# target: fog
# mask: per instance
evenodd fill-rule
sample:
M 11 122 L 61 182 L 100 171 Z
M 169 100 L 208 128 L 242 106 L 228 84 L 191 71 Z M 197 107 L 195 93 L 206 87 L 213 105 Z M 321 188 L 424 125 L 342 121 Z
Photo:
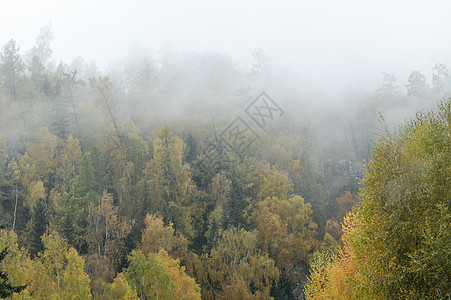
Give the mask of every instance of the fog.
M 0 296 L 23 292 L 25 298 L 80 299 L 179 299 L 183 295 L 190 299 L 312 299 L 330 283 L 335 295 L 351 298 L 449 298 L 449 246 L 449 180 L 449 114 L 451 106 L 451 41 L 449 37 L 451 4 L 446 1 L 255 1 L 66 1 L 0 1 L 0 266 L 3 279 Z M 385 290 L 387 297 L 359 293 Z
M 189 1 L 30 1 L 20 0 L 16 1 L 2 1 L 0 13 L 0 44 L 4 45 L 9 39 L 14 38 L 23 50 L 30 49 L 41 27 L 50 24 L 55 38 L 52 42 L 53 60 L 69 62 L 80 55 L 87 62 L 95 61 L 101 69 L 105 69 L 110 62 L 126 56 L 134 43 L 139 43 L 157 54 L 164 47 L 170 46 L 178 52 L 217 52 L 231 56 L 236 65 L 251 65 L 251 51 L 260 48 L 271 58 L 273 70 L 288 70 L 299 74 L 300 80 L 307 81 L 333 92 L 354 88 L 376 89 L 380 84 L 382 72 L 393 73 L 398 80 L 398 85 L 403 88 L 410 72 L 416 69 L 431 78 L 432 66 L 439 62 L 447 65 L 451 64 L 450 41 L 447 35 L 451 22 L 449 15 L 451 4 L 447 1 L 360 1 L 356 0 L 336 1 Z

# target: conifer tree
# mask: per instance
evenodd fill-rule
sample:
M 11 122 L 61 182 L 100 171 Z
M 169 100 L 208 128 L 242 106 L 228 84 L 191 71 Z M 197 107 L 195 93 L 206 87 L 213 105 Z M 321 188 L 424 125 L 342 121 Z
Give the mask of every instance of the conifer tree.
M 32 255 L 36 255 L 43 250 L 43 246 L 42 242 L 41 237 L 46 232 L 48 224 L 47 212 L 47 208 L 43 199 L 39 199 L 36 205 L 33 210 L 31 225 L 30 248 Z
M 10 93 L 17 102 L 19 94 L 20 89 L 20 85 L 23 79 L 24 75 L 25 66 L 20 56 L 19 51 L 20 47 L 16 47 L 16 43 L 12 38 L 7 44 L 3 46 L 2 50 L 0 53 L 0 72 L 3 85 L 7 87 Z

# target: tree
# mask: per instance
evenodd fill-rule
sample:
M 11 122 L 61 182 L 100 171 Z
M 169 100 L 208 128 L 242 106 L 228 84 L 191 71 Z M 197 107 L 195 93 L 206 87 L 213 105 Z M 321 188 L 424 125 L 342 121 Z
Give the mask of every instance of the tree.
M 185 140 L 186 146 L 184 155 L 185 157 L 185 162 L 192 164 L 196 159 L 198 154 L 197 151 L 197 142 L 195 138 L 193 136 L 190 132 L 186 138 L 186 142 Z
M 132 224 L 120 218 L 118 212 L 118 208 L 113 203 L 113 196 L 104 191 L 103 196 L 101 197 L 99 205 L 96 206 L 94 203 L 90 203 L 88 220 L 89 224 L 89 229 L 87 235 L 87 242 L 91 253 L 96 253 L 99 255 L 107 257 L 116 268 L 125 254 L 125 240 L 131 229 Z
M 49 234 L 43 235 L 42 239 L 44 246 L 44 251 L 40 252 L 36 259 L 28 262 L 29 271 L 27 272 L 28 282 L 28 290 L 34 299 L 91 299 L 88 275 L 84 271 L 84 261 L 78 254 L 75 248 L 68 246 L 67 241 L 55 232 L 50 232 Z
M 37 255 L 41 251 L 42 251 L 44 246 L 42 242 L 41 237 L 47 230 L 48 225 L 47 208 L 45 202 L 41 197 L 37 203 L 33 210 L 32 218 L 31 222 L 30 243 L 30 251 L 32 255 Z
M 201 282 L 203 286 L 202 295 L 204 299 L 271 299 L 270 294 L 271 288 L 275 285 L 279 278 L 279 271 L 274 262 L 267 254 L 259 251 L 256 233 L 232 227 L 228 230 L 220 233 L 210 254 L 204 254 L 202 258 L 202 268 L 199 272 L 198 278 Z
M 44 246 L 44 250 L 38 254 L 38 258 L 35 260 L 41 263 L 45 270 L 45 275 L 49 279 L 54 283 L 53 289 L 59 291 L 61 290 L 63 276 L 62 276 L 66 263 L 68 249 L 69 247 L 66 240 L 59 235 L 59 234 L 55 232 L 51 232 L 48 234 L 44 234 L 42 237 L 42 242 Z
M 38 36 L 35 40 L 35 46 L 30 50 L 30 54 L 32 58 L 36 57 L 41 64 L 45 66 L 48 62 L 53 52 L 50 47 L 50 42 L 54 39 L 54 35 L 51 31 L 51 24 L 40 28 L 40 32 Z
M 258 48 L 251 52 L 252 57 L 255 61 L 252 65 L 251 70 L 251 74 L 256 75 L 267 75 L 269 74 L 271 70 L 272 64 L 271 58 L 260 48 Z
M 219 173 L 212 179 L 210 186 L 211 191 L 210 195 L 213 201 L 214 204 L 218 206 L 222 206 L 226 204 L 229 200 L 231 188 L 231 181 L 224 175 L 225 174 Z
M 275 167 L 270 167 L 263 172 L 260 176 L 261 182 L 257 196 L 257 201 L 265 199 L 268 197 L 276 197 L 282 199 L 286 199 L 293 190 L 293 185 L 290 181 L 286 173 L 278 171 Z
M 0 252 L 0 264 L 1 268 L 0 273 L 0 297 L 3 298 L 11 297 L 15 293 L 21 293 L 27 286 L 22 284 L 18 285 L 12 285 L 19 280 L 21 280 L 25 271 L 23 268 L 23 255 L 20 251 L 17 244 L 17 236 L 12 232 L 7 232 L 4 225 L 0 226 L 1 234 L 1 238 L 0 243 L 1 247 L 5 247 Z M 12 281 L 10 278 L 12 272 Z
M 44 77 L 44 82 L 48 82 L 49 88 L 44 89 L 52 92 L 44 91 L 45 95 L 49 97 L 52 103 L 51 119 L 52 121 L 52 129 L 55 130 L 55 134 L 64 140 L 69 135 L 70 127 L 69 108 L 71 108 L 74 123 L 76 131 L 76 136 L 79 137 L 80 129 L 79 118 L 76 105 L 76 99 L 74 95 L 78 87 L 85 84 L 77 77 L 78 71 L 70 68 L 67 64 L 60 62 L 57 66 L 56 71 Z M 39 60 L 35 55 L 32 62 L 36 61 L 34 69 L 36 69 L 36 79 L 32 71 L 32 79 L 35 81 L 42 81 L 38 71 L 39 69 Z M 47 84 L 41 83 L 42 86 Z
M 309 265 L 311 274 L 307 280 L 304 289 L 304 294 L 306 299 L 319 299 L 324 300 L 331 299 L 330 293 L 326 287 L 329 283 L 330 279 L 331 268 L 336 258 L 336 255 L 320 252 L 316 252 L 310 259 Z
M 339 241 L 342 234 L 342 232 L 340 224 L 334 219 L 329 219 L 326 221 L 325 230 L 325 234 L 327 234 L 337 241 Z
M 139 230 L 143 229 L 142 222 L 150 208 L 147 204 L 151 201 L 150 200 L 148 185 L 145 174 L 146 164 L 150 160 L 149 145 L 141 136 L 139 131 L 131 119 L 128 118 L 122 125 L 123 131 L 124 152 L 125 156 L 121 157 L 125 160 L 125 164 L 117 159 L 115 159 L 112 165 L 113 173 L 113 180 L 117 192 L 121 214 L 129 216 L 129 218 L 135 218 L 140 224 Z
M 138 296 L 142 299 L 201 299 L 200 294 L 200 289 L 193 278 L 186 275 L 184 267 L 180 267 L 178 260 L 171 259 L 163 249 L 158 253 L 149 253 L 145 255 L 140 251 L 133 250 L 129 257 L 129 266 L 125 272 L 127 280 L 130 282 L 131 286 L 137 290 Z
M 96 299 L 102 299 L 102 296 L 105 296 L 105 288 L 108 287 L 108 283 L 113 280 L 116 272 L 110 260 L 106 257 L 97 253 L 85 255 L 86 263 L 86 272 L 90 278 L 90 284 L 92 296 Z
M 28 69 L 31 73 L 31 79 L 35 86 L 34 88 L 39 92 L 40 92 L 46 78 L 45 75 L 45 67 L 43 64 L 36 55 L 32 57 L 30 63 L 29 61 Z
M 84 237 L 86 233 L 86 227 L 88 216 L 88 210 L 86 198 L 79 198 L 75 196 L 74 186 L 71 184 L 68 191 L 64 191 L 60 194 L 54 190 L 52 194 L 53 194 L 52 208 L 53 212 L 50 221 L 50 227 L 54 230 L 58 231 L 68 242 L 71 245 L 75 247 L 79 251 L 85 248 L 85 241 Z
M 391 97 L 396 96 L 398 92 L 397 91 L 398 86 L 395 85 L 396 81 L 396 79 L 394 75 L 389 73 L 382 73 L 383 77 L 382 81 L 382 85 L 379 89 L 378 91 L 381 96 L 385 98 L 386 97 Z
M 205 236 L 207 240 L 206 243 L 204 251 L 205 250 L 209 254 L 214 245 L 214 241 L 215 241 L 218 235 L 224 227 L 223 215 L 223 211 L 221 206 L 217 206 L 211 213 L 208 220 L 208 228 L 206 232 L 205 231 Z
M 16 161 L 14 159 L 9 162 L 8 166 L 8 170 L 11 175 L 11 179 L 12 183 L 14 186 L 14 207 L 13 218 L 12 231 L 15 231 L 16 225 L 18 206 L 18 204 L 20 196 L 20 190 L 22 187 L 20 177 L 21 179 L 21 174 L 20 169 Z
M 150 178 L 150 188 L 154 206 L 153 208 L 154 212 L 160 212 L 166 224 L 173 223 L 175 230 L 181 232 L 186 238 L 190 239 L 195 235 L 191 224 L 190 213 L 188 206 L 190 200 L 189 196 L 194 189 L 195 185 L 190 176 L 189 165 L 183 163 L 183 152 L 184 146 L 183 141 L 172 133 L 168 126 L 166 126 L 158 132 L 158 137 L 154 142 L 154 157 L 150 164 L 149 172 Z
M 232 226 L 239 227 L 245 227 L 247 222 L 246 218 L 245 211 L 248 206 L 244 193 L 243 184 L 237 180 L 232 179 L 231 189 L 229 201 L 226 202 L 223 208 L 224 218 L 224 223 L 225 229 Z
M 298 286 L 304 282 L 307 266 L 307 258 L 314 248 L 315 244 L 314 238 L 316 226 L 311 217 L 312 212 L 310 204 L 305 204 L 303 198 L 296 195 L 294 195 L 287 199 L 280 199 L 276 197 L 269 197 L 257 204 L 257 208 L 252 214 L 251 219 L 257 231 L 258 244 L 263 251 L 269 254 L 269 257 L 273 259 L 281 272 L 281 280 L 279 284 L 279 288 L 287 289 L 286 293 L 291 293 L 290 287 Z
M 413 71 L 409 76 L 408 81 L 407 79 L 408 83 L 406 86 L 407 90 L 407 95 L 411 97 L 416 97 L 418 98 L 426 96 L 427 92 L 428 92 L 429 88 L 426 82 L 426 76 L 421 73 L 422 72 L 417 71 Z
M 440 100 L 441 96 L 448 91 L 450 80 L 449 72 L 447 66 L 443 64 L 437 64 L 433 67 L 433 71 L 437 72 L 433 75 L 432 81 L 433 85 L 433 88 L 437 95 L 438 100 Z
M 78 299 L 82 300 L 87 299 L 91 299 L 90 286 L 90 280 L 88 275 L 84 271 L 84 261 L 78 254 L 74 247 L 70 247 L 66 257 L 67 261 L 67 265 L 62 273 L 62 290 L 61 295 L 63 299 Z
M 27 144 L 26 152 L 25 155 L 21 156 L 19 160 L 19 165 L 21 169 L 23 178 L 22 180 L 28 191 L 28 195 L 31 195 L 31 190 L 40 180 L 45 187 L 53 187 L 55 183 L 56 171 L 58 167 L 59 160 L 54 158 L 58 158 L 58 141 L 57 137 L 50 133 L 47 127 L 41 128 L 35 133 Z
M 376 146 L 371 159 L 367 166 L 368 170 L 363 181 L 362 201 L 358 217 L 361 222 L 362 239 L 368 239 L 369 243 L 362 244 L 358 249 L 359 254 L 368 258 L 370 267 L 363 273 L 370 278 L 371 287 L 383 294 L 401 298 L 410 295 L 414 297 L 449 297 L 451 288 L 448 274 L 451 267 L 451 245 L 445 241 L 451 239 L 451 214 L 449 209 L 450 177 L 445 175 L 451 163 L 449 135 L 450 130 L 451 100 L 447 99 L 441 103 L 437 113 L 420 114 L 396 133 L 380 141 Z M 379 272 L 373 272 L 376 267 Z
M 451 192 L 448 173 L 451 162 L 449 137 L 451 109 L 451 99 L 441 101 L 438 111 L 425 114 L 418 113 L 416 118 L 388 136 L 379 140 L 374 149 L 371 161 L 367 163 L 367 171 L 362 183 L 363 188 L 360 194 L 361 202 L 356 212 L 346 216 L 343 225 L 343 246 L 338 257 L 321 277 L 325 278 L 322 290 L 329 298 L 410 299 L 446 299 L 450 297 L 451 286 L 449 279 L 449 271 L 451 267 L 451 218 L 449 196 Z M 312 280 L 318 276 L 316 269 L 312 274 Z M 317 297 L 313 292 L 312 298 Z
M 81 156 L 80 162 L 80 170 L 79 175 L 76 182 L 76 188 L 77 196 L 81 197 L 85 196 L 89 194 L 96 194 L 100 195 L 101 192 L 99 179 L 100 175 L 100 171 L 95 167 L 93 155 L 90 153 L 86 153 Z
M 359 199 L 358 195 L 353 195 L 348 191 L 346 191 L 342 196 L 336 199 L 337 205 L 339 210 L 338 215 L 338 221 L 341 222 L 347 214 L 357 207 L 358 201 L 359 203 Z
M 124 273 L 119 273 L 114 280 L 110 287 L 109 295 L 109 299 L 116 300 L 138 300 L 137 293 L 136 289 L 133 289 L 128 282 L 126 278 Z
M 375 295 L 367 292 L 365 286 L 365 282 L 359 275 L 359 266 L 356 257 L 356 249 L 352 241 L 355 235 L 359 233 L 356 219 L 354 213 L 350 213 L 344 218 L 343 225 L 343 242 L 344 246 L 338 250 L 338 246 L 332 242 L 328 247 L 321 247 L 320 251 L 313 254 L 309 262 L 311 273 L 305 285 L 304 292 L 307 299 L 358 299 L 362 298 L 369 299 L 381 299 Z M 327 232 L 322 243 L 326 242 Z
M 14 98 L 17 102 L 19 94 L 21 81 L 23 80 L 24 74 L 25 66 L 20 56 L 19 51 L 20 47 L 16 47 L 16 43 L 12 38 L 5 46 L 4 45 L 0 54 L 0 70 L 1 74 L 2 82 L 5 87 L 9 89 L 10 93 Z
M 175 233 L 171 223 L 165 227 L 163 220 L 154 215 L 147 215 L 145 219 L 145 228 L 142 234 L 142 240 L 139 249 L 146 255 L 149 253 L 158 253 L 160 249 L 164 249 L 172 257 L 182 259 L 186 256 L 188 241 L 186 238 L 179 233 Z
M 67 108 L 68 108 L 68 104 L 58 91 L 57 96 L 53 99 L 53 103 L 51 113 L 51 119 L 52 119 L 51 123 L 54 134 L 59 137 L 63 141 L 65 141 L 69 135 L 69 118 Z
M 100 97 L 103 109 L 105 119 L 110 121 L 111 123 L 107 122 L 112 125 L 114 130 L 113 134 L 107 132 L 114 144 L 120 149 L 122 149 L 122 137 L 119 126 L 119 122 L 117 108 L 117 102 L 114 95 L 114 84 L 110 81 L 108 77 L 100 77 L 96 78 L 89 78 L 90 85 L 93 90 L 97 91 Z
M 214 181 L 212 181 L 212 185 L 218 187 L 222 186 L 223 192 L 222 190 L 223 195 L 219 199 L 222 197 L 221 201 L 226 201 L 222 207 L 222 213 L 223 217 L 222 219 L 224 228 L 235 227 L 241 227 L 246 228 L 247 222 L 247 217 L 246 215 L 250 200 L 247 196 L 245 187 L 246 186 L 242 179 L 243 179 L 245 172 L 236 165 L 230 164 L 226 173 L 227 177 L 223 176 L 219 177 Z M 215 188 L 216 197 L 218 197 L 220 190 Z M 218 180 L 219 178 L 222 182 L 219 184 Z M 230 189 L 230 192 L 226 191 Z M 230 188 L 228 186 L 230 183 Z M 227 192 L 227 194 L 223 193 Z
M 136 91 L 145 94 L 149 94 L 151 87 L 155 80 L 158 76 L 158 69 L 154 62 L 149 61 L 145 60 L 141 62 L 142 67 L 136 73 L 135 77 L 132 82 L 131 88 Z
M 45 190 L 44 183 L 41 181 L 33 181 L 29 186 L 29 193 L 27 199 L 27 205 L 32 209 L 34 209 L 36 205 L 39 200 L 45 200 L 46 196 L 46 192 Z

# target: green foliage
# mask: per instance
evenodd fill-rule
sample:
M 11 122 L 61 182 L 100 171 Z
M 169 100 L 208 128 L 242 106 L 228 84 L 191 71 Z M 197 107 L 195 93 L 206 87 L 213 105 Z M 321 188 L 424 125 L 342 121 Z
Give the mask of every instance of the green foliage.
M 19 51 L 20 47 L 16 47 L 16 43 L 12 38 L 7 44 L 3 46 L 2 50 L 0 53 L 0 72 L 3 85 L 7 87 L 10 93 L 14 98 L 14 100 L 18 100 L 20 90 L 20 86 L 23 80 L 25 66 L 20 56 Z
M 229 177 L 231 182 L 230 189 L 230 195 L 227 200 L 223 207 L 223 222 L 224 228 L 232 227 L 246 227 L 247 223 L 246 210 L 249 204 L 245 194 L 244 184 L 241 178 L 242 175 L 238 169 L 232 166 Z
M 269 197 L 257 204 L 257 207 L 251 217 L 252 222 L 257 231 L 258 242 L 261 249 L 267 253 L 275 262 L 281 273 L 281 280 L 283 285 L 287 284 L 291 286 L 295 286 L 300 284 L 306 279 L 300 270 L 307 267 L 307 257 L 313 251 L 315 244 L 314 237 L 316 226 L 311 217 L 312 213 L 310 204 L 305 204 L 303 198 L 296 195 L 294 195 L 287 199 L 280 199 L 276 197 Z
M 363 188 L 360 195 L 361 201 L 355 217 L 345 217 L 343 232 L 343 247 L 337 260 L 333 262 L 314 264 L 310 282 L 306 291 L 310 298 L 331 298 L 406 299 L 446 299 L 450 297 L 451 246 L 449 242 L 451 238 L 450 187 L 451 146 L 450 139 L 451 99 L 443 101 L 436 112 L 425 114 L 418 114 L 416 118 L 393 134 L 380 140 L 375 147 L 371 161 L 367 164 L 368 170 L 363 181 Z
M 28 282 L 27 288 L 12 298 L 60 299 L 73 298 L 118 299 L 154 298 L 199 298 L 201 293 L 207 299 L 286 299 L 301 298 L 306 278 L 312 270 L 311 280 L 307 282 L 307 296 L 329 299 L 376 298 L 447 298 L 449 286 L 445 280 L 449 272 L 449 104 L 445 100 L 440 112 L 420 116 L 411 124 L 377 143 L 361 197 L 356 197 L 364 166 L 359 162 L 369 157 L 376 114 L 408 109 L 413 102 L 425 108 L 432 93 L 423 74 L 414 71 L 408 78 L 407 97 L 401 97 L 392 74 L 385 74 L 379 95 L 364 93 L 340 114 L 327 110 L 318 116 L 307 107 L 286 107 L 296 118 L 295 122 L 286 115 L 265 132 L 257 128 L 258 137 L 246 151 L 236 156 L 225 141 L 224 130 L 238 114 L 229 101 L 228 84 L 248 77 L 223 55 L 197 55 L 183 60 L 163 52 L 161 64 L 148 59 L 128 57 L 119 73 L 111 72 L 111 77 L 90 78 L 90 89 L 84 80 L 99 74 L 95 63 L 87 64 L 78 57 L 70 67 L 62 62 L 57 65 L 50 61 L 52 35 L 49 26 L 42 29 L 33 49 L 27 53 L 27 73 L 16 44 L 12 39 L 1 50 L 0 57 L 0 219 L 10 224 L 16 235 L 9 233 L 0 241 L 9 251 L 1 266 L 14 286 Z M 432 86 L 438 97 L 449 89 L 449 73 L 445 65 L 439 64 L 434 67 Z M 250 86 L 237 92 L 243 109 L 252 101 L 255 90 Z M 196 80 L 195 93 L 186 93 L 184 80 Z M 207 170 L 201 162 L 211 154 L 216 165 Z M 184 100 L 183 117 L 174 108 Z M 257 50 L 255 57 L 260 63 L 266 60 Z M 193 278 L 203 287 L 200 291 Z
M 90 281 L 88 275 L 84 271 L 84 260 L 80 257 L 75 249 L 71 247 L 67 254 L 67 263 L 66 267 L 63 272 L 62 277 L 62 281 L 61 283 L 63 287 L 62 292 L 62 298 L 67 299 L 78 299 L 82 300 L 91 298 L 90 287 Z
M 46 25 L 48 26 L 41 27 L 40 30 L 39 34 L 35 40 L 35 44 L 34 46 L 31 50 L 31 55 L 32 57 L 36 57 L 42 64 L 46 64 L 50 58 L 53 52 L 51 48 L 50 47 L 50 43 L 54 38 L 53 34 L 51 31 L 51 25 Z
M 397 134 L 380 141 L 373 152 L 372 159 L 368 165 L 368 172 L 363 182 L 364 188 L 362 192 L 362 206 L 359 212 L 362 223 L 362 239 L 368 240 L 368 246 L 361 246 L 362 255 L 370 256 L 370 266 L 381 268 L 382 272 L 374 276 L 371 282 L 375 290 L 379 290 L 389 297 L 405 297 L 409 296 L 420 297 L 446 297 L 451 288 L 447 279 L 451 266 L 451 249 L 449 243 L 451 218 L 449 197 L 451 184 L 449 173 L 451 163 L 450 128 L 451 100 L 442 101 L 438 112 L 424 115 L 420 114 L 410 123 L 402 128 Z
M 170 298 L 183 299 L 200 299 L 200 289 L 196 282 L 186 274 L 183 267 L 180 267 L 178 261 L 170 258 L 167 253 L 163 250 L 155 254 L 150 252 L 146 256 L 140 251 L 133 250 L 129 257 L 129 266 L 126 272 L 126 278 L 137 291 L 140 298 L 151 299 L 166 299 Z
M 55 135 L 64 141 L 66 140 L 69 135 L 69 124 L 68 103 L 64 101 L 64 99 L 58 93 L 53 101 L 53 105 L 51 113 L 52 115 L 52 129 Z
M 90 281 L 88 276 L 84 270 L 84 261 L 73 247 L 69 247 L 65 239 L 55 232 L 50 232 L 52 233 L 43 235 L 42 239 L 44 246 L 44 250 L 32 261 L 28 261 L 28 286 L 27 290 L 34 299 L 91 299 L 90 286 Z
M 190 179 L 189 165 L 183 164 L 183 150 L 184 146 L 183 141 L 172 133 L 167 125 L 159 131 L 158 137 L 154 142 L 154 157 L 150 166 L 150 186 L 153 199 L 154 210 L 161 212 L 165 223 L 173 222 L 175 230 L 181 232 L 186 238 L 190 239 L 194 236 L 194 232 L 191 223 L 189 210 L 187 206 L 189 199 L 189 191 L 194 188 L 194 182 Z
M 30 240 L 30 251 L 32 255 L 36 255 L 43 250 L 43 245 L 41 240 L 41 236 L 46 232 L 48 224 L 47 212 L 47 208 L 44 200 L 40 198 L 33 210 L 33 215 L 31 223 Z
M 137 295 L 137 291 L 131 287 L 126 278 L 124 274 L 125 273 L 119 273 L 111 285 L 108 294 L 108 299 L 121 300 L 135 300 L 139 299 Z
M 13 270 L 13 280 L 16 282 L 21 273 L 25 273 L 23 269 L 21 269 L 22 259 L 17 244 L 17 236 L 12 232 L 6 232 L 3 225 L 0 228 L 2 237 L 0 241 L 2 246 L 0 247 L 7 246 L 0 251 L 0 263 L 1 267 L 0 274 L 0 297 L 3 298 L 11 297 L 15 293 L 21 293 L 26 287 L 26 285 L 13 285 L 10 280 L 10 274 Z M 11 251 L 8 249 L 12 247 L 13 253 L 11 258 L 7 257 L 8 253 Z M 4 264 L 5 260 L 7 262 L 6 269 Z
M 171 223 L 165 227 L 162 220 L 154 215 L 147 215 L 145 221 L 146 226 L 142 234 L 142 240 L 138 248 L 146 255 L 149 253 L 158 253 L 160 249 L 165 250 L 172 257 L 182 259 L 186 256 L 187 251 L 188 241 L 184 236 L 179 233 L 175 233 Z
M 223 211 L 221 206 L 218 206 L 211 213 L 208 220 L 208 229 L 205 234 L 205 235 L 207 239 L 207 243 L 205 247 L 206 253 L 210 253 L 214 245 L 214 242 L 216 239 L 222 228 L 223 229 L 224 228 L 223 223 Z
M 82 197 L 86 197 L 90 198 L 87 194 L 93 195 L 101 193 L 99 178 L 99 171 L 96 167 L 93 160 L 93 156 L 89 153 L 85 153 L 81 158 L 80 165 L 80 170 L 79 174 L 75 183 L 75 189 L 77 196 Z
M 257 243 L 257 236 L 255 232 L 249 232 L 243 229 L 237 229 L 233 227 L 228 230 L 220 232 L 216 239 L 210 254 L 205 254 L 202 258 L 202 269 L 199 276 L 203 286 L 203 298 L 208 299 L 221 298 L 228 299 L 266 299 L 270 298 L 270 291 L 272 286 L 278 281 L 280 273 L 273 260 L 265 253 L 260 252 Z
M 197 143 L 195 139 L 191 133 L 189 133 L 186 139 L 185 144 L 186 142 L 186 147 L 184 153 L 184 161 L 187 163 L 193 163 L 196 159 L 198 154 L 197 151 Z

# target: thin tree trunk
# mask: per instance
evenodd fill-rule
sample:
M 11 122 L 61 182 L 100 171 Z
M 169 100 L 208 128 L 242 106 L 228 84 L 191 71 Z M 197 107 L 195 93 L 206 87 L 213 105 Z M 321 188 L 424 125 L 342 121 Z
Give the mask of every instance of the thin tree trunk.
M 104 252 L 105 257 L 107 253 L 108 234 L 108 221 L 106 216 L 105 219 L 105 237 Z
M 109 89 L 107 84 L 103 79 L 102 82 L 97 83 L 94 79 L 91 83 L 91 84 L 94 88 L 98 90 L 106 107 L 114 127 L 117 136 L 119 140 L 121 151 L 122 149 L 122 138 L 120 134 L 119 129 L 117 125 L 116 120 L 112 111 L 112 109 L 109 102 L 109 98 L 110 98 L 114 97 L 109 93 L 108 92 Z M 102 83 L 105 88 L 105 90 L 101 87 Z
M 122 149 L 122 139 L 115 119 L 107 97 L 102 90 L 100 90 L 102 97 L 106 106 L 112 122 L 121 147 Z
M 15 202 L 13 218 L 13 224 L 12 229 L 14 233 L 15 231 L 16 215 L 17 210 L 18 198 L 18 187 L 16 182 L 15 189 Z
M 98 235 L 99 233 L 99 225 L 100 217 L 101 216 L 97 215 L 96 222 L 96 237 L 98 237 L 97 239 L 98 251 L 100 257 L 101 253 L 100 240 Z M 100 213 L 101 200 L 100 196 L 99 199 L 99 204 L 98 209 Z

